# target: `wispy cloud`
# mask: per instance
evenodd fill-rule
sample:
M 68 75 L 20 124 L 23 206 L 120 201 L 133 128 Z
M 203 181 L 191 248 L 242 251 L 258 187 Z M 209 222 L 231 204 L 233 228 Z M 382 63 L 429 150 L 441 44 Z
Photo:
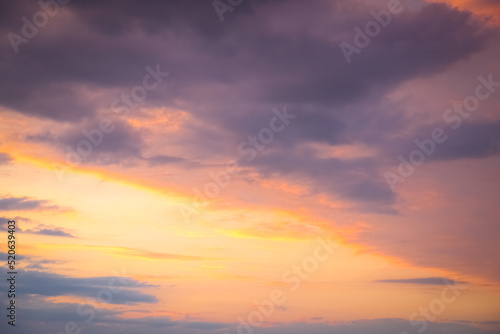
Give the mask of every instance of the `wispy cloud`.
M 71 209 L 52 204 L 49 200 L 38 200 L 25 196 L 23 197 L 8 197 L 0 198 L 0 211 L 56 211 L 71 211 Z
M 0 165 L 5 164 L 13 160 L 11 156 L 9 154 L 5 153 L 0 153 Z
M 42 224 L 37 226 L 33 229 L 28 229 L 23 232 L 28 233 L 43 235 L 65 237 L 76 238 L 75 236 L 61 228 L 52 226 L 47 226 Z
M 390 279 L 378 280 L 375 282 L 384 283 L 394 283 L 407 284 L 428 285 L 441 285 L 460 284 L 465 283 L 467 282 L 457 281 L 451 279 L 439 277 L 428 277 L 426 278 L 421 278 L 399 279 Z

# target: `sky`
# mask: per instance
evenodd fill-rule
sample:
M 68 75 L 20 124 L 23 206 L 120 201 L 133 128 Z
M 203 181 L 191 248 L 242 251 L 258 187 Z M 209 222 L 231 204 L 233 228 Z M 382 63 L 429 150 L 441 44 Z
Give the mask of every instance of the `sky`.
M 498 173 L 500 166 L 500 2 L 493 0 L 180 0 L 151 1 L 125 0 L 66 0 L 0 1 L 0 190 L 0 228 L 2 333 L 249 334 L 422 334 L 500 334 L 500 198 Z M 15 240 L 15 264 L 9 269 L 8 264 L 9 240 Z M 9 315 L 14 300 L 16 321 Z

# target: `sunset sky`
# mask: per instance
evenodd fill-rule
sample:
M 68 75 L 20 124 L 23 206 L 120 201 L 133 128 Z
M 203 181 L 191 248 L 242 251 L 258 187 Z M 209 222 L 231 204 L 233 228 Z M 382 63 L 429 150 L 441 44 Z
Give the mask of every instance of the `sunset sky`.
M 500 1 L 490 0 L 159 0 L 75 0 L 5 1 L 0 1 L 0 243 L 2 258 L 0 289 L 1 333 L 248 334 L 500 334 Z M 7 221 L 16 221 L 16 327 L 8 324 Z

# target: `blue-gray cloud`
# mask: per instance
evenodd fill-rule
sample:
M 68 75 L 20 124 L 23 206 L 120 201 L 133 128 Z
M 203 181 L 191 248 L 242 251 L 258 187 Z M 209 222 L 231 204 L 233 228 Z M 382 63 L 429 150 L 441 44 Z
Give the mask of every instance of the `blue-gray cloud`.
M 156 303 L 158 299 L 154 296 L 136 290 L 140 288 L 151 288 L 156 286 L 140 282 L 130 278 L 122 277 L 95 277 L 77 278 L 34 270 L 18 270 L 18 290 L 21 295 L 58 296 L 77 296 L 98 299 L 111 304 L 125 304 L 130 305 L 140 303 Z M 109 300 L 106 292 L 106 296 L 98 298 L 100 291 L 110 291 L 112 298 Z M 6 289 L 6 284 L 2 281 L 0 286 Z M 109 288 L 109 286 L 116 287 L 116 289 Z
M 428 277 L 426 278 L 422 278 L 400 279 L 390 279 L 378 280 L 375 282 L 384 283 L 396 283 L 407 284 L 428 285 L 445 285 L 462 284 L 467 282 L 457 281 L 451 279 L 439 277 Z
M 167 317 L 157 317 L 125 318 L 120 316 L 121 312 L 106 310 L 96 311 L 94 320 L 89 325 L 84 321 L 88 318 L 77 315 L 78 304 L 58 304 L 48 303 L 45 308 L 36 309 L 23 307 L 21 311 L 24 316 L 19 329 L 21 334 L 28 334 L 30 329 L 42 330 L 46 332 L 58 332 L 64 329 L 64 325 L 69 321 L 74 321 L 78 327 L 85 331 L 90 331 L 96 334 L 109 334 L 114 333 L 119 329 L 120 333 L 131 334 L 141 333 L 146 334 L 197 334 L 201 332 L 209 334 L 231 333 L 251 333 L 242 326 L 238 332 L 238 324 L 210 322 L 175 321 Z M 404 331 L 411 333 L 416 331 L 419 327 L 412 327 L 409 321 L 404 319 L 374 319 L 372 320 L 359 320 L 326 324 L 300 322 L 286 323 L 268 323 L 265 327 L 253 328 L 254 332 L 265 334 L 301 334 L 305 333 L 316 334 L 353 334 L 357 333 L 370 334 L 377 334 L 398 333 Z M 499 329 L 498 322 L 494 321 L 477 323 L 464 321 L 455 322 L 428 322 L 428 332 L 434 334 L 497 334 Z M 0 328 L 6 324 L 2 323 Z
M 56 227 L 51 227 L 43 225 L 39 225 L 41 226 L 38 226 L 33 229 L 28 229 L 23 232 L 42 235 L 53 236 L 65 237 L 76 238 L 75 236 L 68 232 L 60 228 Z
M 52 204 L 47 200 L 40 200 L 32 199 L 29 197 L 23 196 L 25 197 L 8 197 L 0 198 L 0 211 L 20 211 L 43 210 L 66 211 L 69 209 Z

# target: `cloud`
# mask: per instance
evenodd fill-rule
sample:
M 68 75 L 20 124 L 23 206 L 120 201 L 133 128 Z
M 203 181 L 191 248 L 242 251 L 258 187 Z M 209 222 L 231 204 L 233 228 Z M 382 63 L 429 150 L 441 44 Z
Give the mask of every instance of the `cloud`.
M 23 231 L 19 226 L 17 223 L 20 221 L 32 222 L 31 221 L 31 219 L 18 216 L 14 217 L 8 217 L 2 216 L 4 217 L 0 217 L 0 230 L 4 231 L 8 230 L 7 226 L 7 222 L 10 221 L 14 220 L 16 223 L 16 231 Z
M 11 156 L 9 154 L 5 153 L 0 153 L 0 165 L 9 163 L 10 162 L 13 160 Z
M 64 329 L 65 322 L 72 321 L 76 321 L 80 320 L 80 325 L 85 324 L 84 320 L 87 320 L 88 316 L 82 317 L 77 314 L 79 307 L 84 310 L 89 309 L 88 306 L 82 308 L 82 305 L 69 303 L 54 303 L 39 299 L 34 297 L 26 301 L 24 306 L 19 306 L 25 316 L 26 323 L 20 322 L 15 326 L 21 328 L 30 324 L 40 328 L 40 326 L 50 328 L 52 327 L 60 329 L 62 325 Z M 102 321 L 107 318 L 121 314 L 121 312 L 104 308 L 94 312 L 96 322 Z M 54 329 L 53 333 L 60 332 L 55 330 Z M 20 333 L 25 333 L 24 331 Z
M 159 260 L 164 259 L 173 260 L 192 261 L 213 260 L 214 258 L 199 256 L 195 256 L 183 255 L 168 253 L 153 252 L 147 251 L 140 249 L 124 247 L 118 247 L 120 248 L 113 247 L 113 249 L 117 249 L 119 254 L 123 254 L 127 256 L 143 258 L 152 259 L 157 259 Z
M 32 256 L 16 254 L 16 260 L 22 260 L 23 268 L 32 270 L 45 271 L 48 269 L 48 265 L 63 265 L 67 261 L 61 260 L 46 259 L 40 256 Z M 7 258 L 8 253 L 1 253 L 0 251 L 0 256 Z
M 49 200 L 36 200 L 29 197 L 23 196 L 25 197 L 8 197 L 0 198 L 0 211 L 29 211 L 33 210 L 38 211 L 47 210 L 62 211 L 66 211 L 70 209 L 65 208 L 55 205 L 51 205 Z
M 156 287 L 130 278 L 122 277 L 90 277 L 80 278 L 61 275 L 34 270 L 18 270 L 18 274 L 21 278 L 18 283 L 19 292 L 23 295 L 58 296 L 72 296 L 87 297 L 97 299 L 100 291 L 109 290 L 109 286 L 119 287 L 123 287 L 123 290 L 113 293 L 110 301 L 106 296 L 102 298 L 104 303 L 117 304 L 132 305 L 140 303 L 156 303 L 158 299 L 154 296 L 136 290 L 140 288 Z M 2 282 L 1 286 L 6 287 L 6 283 Z
M 431 137 L 432 131 L 437 128 L 442 128 L 447 138 L 443 143 L 435 143 L 433 152 L 427 159 L 435 162 L 446 161 L 469 158 L 474 159 L 481 159 L 496 155 L 500 153 L 500 122 L 470 121 L 465 120 L 456 131 L 443 123 L 437 123 L 420 127 L 411 134 L 406 134 L 398 138 L 400 140 L 388 142 L 383 139 L 381 145 L 384 147 L 383 154 L 393 159 L 399 155 L 402 155 L 407 158 L 412 151 L 416 149 L 421 150 L 415 143 L 415 139 L 422 143 L 427 142 Z M 425 144 L 427 148 L 430 144 Z
M 277 152 L 270 154 L 262 154 L 246 165 L 252 166 L 259 170 L 262 177 L 267 178 L 279 176 L 285 176 L 292 180 L 308 179 L 311 183 L 311 190 L 318 194 L 324 192 L 337 195 L 342 198 L 358 204 L 358 210 L 376 212 L 385 209 L 384 213 L 395 213 L 388 207 L 380 207 L 380 204 L 390 205 L 395 203 L 396 196 L 378 176 L 378 167 L 375 158 L 364 158 L 347 161 L 336 158 L 317 158 L 308 150 L 291 155 L 285 152 Z
M 223 332 L 233 333 L 244 332 L 245 328 L 238 331 L 237 324 L 214 322 L 188 321 L 178 321 L 165 317 L 154 317 L 126 318 L 121 316 L 122 312 L 104 309 L 95 313 L 95 318 L 90 325 L 84 323 L 88 316 L 80 317 L 74 312 L 81 306 L 77 304 L 64 304 L 44 303 L 36 309 L 23 306 L 20 310 L 24 316 L 20 329 L 25 333 L 29 333 L 33 328 L 47 332 L 57 332 L 62 330 L 66 321 L 75 321 L 79 328 L 90 330 L 97 334 L 111 334 L 119 328 L 121 333 L 128 334 L 133 334 L 138 332 L 146 334 L 193 334 L 200 333 L 215 334 Z M 412 327 L 409 321 L 404 319 L 374 319 L 370 320 L 357 320 L 346 322 L 337 322 L 325 324 L 315 324 L 303 322 L 279 323 L 269 323 L 264 327 L 257 328 L 260 333 L 267 334 L 300 334 L 304 333 L 319 334 L 351 334 L 355 333 L 374 334 L 399 333 L 403 331 L 412 332 L 419 328 Z M 434 334 L 444 334 L 448 333 L 461 334 L 496 334 L 499 325 L 470 322 L 428 322 L 428 330 Z
M 20 112 L 63 120 L 80 121 L 85 116 L 92 118 L 99 105 L 110 104 L 113 99 L 84 98 L 80 85 L 102 89 L 121 88 L 128 90 L 141 82 L 145 65 L 166 64 L 174 70 L 178 86 L 166 96 L 154 95 L 145 102 L 151 105 L 172 105 L 174 97 L 189 101 L 204 100 L 211 111 L 200 116 L 208 119 L 217 114 L 228 114 L 215 105 L 223 92 L 206 86 L 215 82 L 227 87 L 226 96 L 237 95 L 242 104 L 269 103 L 312 103 L 316 111 L 314 126 L 325 129 L 316 133 L 305 123 L 304 131 L 311 136 L 330 137 L 328 126 L 336 123 L 330 109 L 365 98 L 374 85 L 389 87 L 409 78 L 435 73 L 483 48 L 491 37 L 480 20 L 467 13 L 439 4 L 426 5 L 419 11 L 401 13 L 360 56 L 356 66 L 347 66 L 338 45 L 344 36 L 354 35 L 351 22 L 363 23 L 370 19 L 370 8 L 358 3 L 355 7 L 347 1 L 339 1 L 335 7 L 325 0 L 283 2 L 256 1 L 238 8 L 240 20 L 227 21 L 223 27 L 215 14 L 207 16 L 207 11 L 213 11 L 212 5 L 189 1 L 182 4 L 158 3 L 151 5 L 129 0 L 110 5 L 116 2 L 75 4 L 66 7 L 76 17 L 66 30 L 52 31 L 31 41 L 22 51 L 27 57 L 11 57 L 12 50 L 5 39 L 2 51 L 13 64 L 2 73 L 9 85 L 2 91 L 0 102 Z M 240 125 L 252 124 L 252 114 L 236 112 L 229 122 L 239 119 Z M 284 21 L 293 22 L 294 28 L 272 25 L 277 12 L 281 13 Z M 194 37 L 180 43 L 179 27 Z M 31 12 L 37 8 L 19 5 L 8 10 Z M 13 21 L 8 28 L 17 31 L 19 22 Z M 29 59 L 42 59 L 44 66 L 39 66 Z M 42 42 L 49 40 L 52 47 L 47 50 Z M 208 88 L 212 96 L 199 93 Z M 160 45 L 157 38 L 159 34 L 164 34 Z M 40 86 L 43 91 L 29 89 Z M 311 15 L 301 15 L 307 10 Z M 216 120 L 223 123 L 219 115 Z
M 500 122 L 493 122 L 489 123 L 481 122 L 464 123 L 455 133 L 451 133 L 449 139 L 437 148 L 434 160 L 451 160 L 463 158 L 473 158 L 478 159 L 500 154 Z
M 467 282 L 457 281 L 451 279 L 439 277 L 428 277 L 427 278 L 423 278 L 401 279 L 390 279 L 378 280 L 375 282 L 384 283 L 394 283 L 407 284 L 428 285 L 447 285 L 462 284 Z
M 171 156 L 165 155 L 153 155 L 155 156 L 147 157 L 143 157 L 143 159 L 149 162 L 149 164 L 153 166 L 158 165 L 162 165 L 174 163 L 183 162 L 185 161 L 185 159 L 178 157 Z
M 370 6 L 362 2 L 314 0 L 308 1 L 253 1 L 239 7 L 222 25 L 211 4 L 193 1 L 147 4 L 132 0 L 121 1 L 72 3 L 65 8 L 73 17 L 64 28 L 45 31 L 23 47 L 21 57 L 14 57 L 7 39 L 0 42 L 0 51 L 12 65 L 0 69 L 5 84 L 0 86 L 0 104 L 23 114 L 72 123 L 72 127 L 53 137 L 44 132 L 29 138 L 57 146 L 66 154 L 66 147 L 75 148 L 85 137 L 81 131 L 96 128 L 104 109 L 109 108 L 112 101 L 142 82 L 146 66 L 159 64 L 172 74 L 164 85 L 150 93 L 140 106 L 146 108 L 167 108 L 187 110 L 193 120 L 171 139 L 192 156 L 217 157 L 224 159 L 235 152 L 222 151 L 228 147 L 233 148 L 268 122 L 272 107 L 288 105 L 298 120 L 272 142 L 274 148 L 248 166 L 264 176 L 274 174 L 293 179 L 309 179 L 315 192 L 328 194 L 357 203 L 358 211 L 394 214 L 395 196 L 379 177 L 382 162 L 372 159 L 348 162 L 319 158 L 300 152 L 298 147 L 306 143 L 320 143 L 332 146 L 350 144 L 366 140 L 366 133 L 359 131 L 360 124 L 374 118 L 385 94 L 405 81 L 436 74 L 488 47 L 493 35 L 486 22 L 470 13 L 442 4 L 433 3 L 399 13 L 376 39 L 356 57 L 354 65 L 348 67 L 338 43 L 354 38 L 353 24 L 361 25 L 371 20 Z M 124 121 L 116 121 L 116 128 L 82 161 L 101 165 L 145 161 L 151 166 L 170 164 L 194 166 L 182 157 L 167 152 L 146 155 L 148 146 L 162 133 L 145 134 Z M 27 15 L 37 8 L 20 4 L 8 6 L 10 11 Z M 18 31 L 20 22 L 8 19 L 3 26 L 5 30 Z M 376 127 L 370 131 L 372 138 L 385 137 L 386 129 Z M 282 24 L 276 24 L 276 15 L 280 16 Z M 62 13 L 53 20 L 66 18 Z
M 68 232 L 58 227 L 51 226 L 47 226 L 42 224 L 37 226 L 33 229 L 28 229 L 23 232 L 28 233 L 43 235 L 65 237 L 76 238 L 75 236 Z
M 139 132 L 126 122 L 113 118 L 112 123 L 113 131 L 109 133 L 102 133 L 100 129 L 98 120 L 93 122 L 80 124 L 66 131 L 59 135 L 57 142 L 65 153 L 78 155 L 83 162 L 95 162 L 101 164 L 106 164 L 120 162 L 132 157 L 141 157 L 141 148 L 143 141 Z M 88 133 L 94 139 L 93 144 L 84 133 Z M 81 146 L 83 142 L 86 142 L 90 149 Z
M 183 158 L 161 154 L 145 157 L 143 151 L 146 146 L 141 132 L 126 121 L 117 117 L 112 117 L 110 125 L 112 131 L 108 133 L 103 133 L 100 128 L 99 124 L 100 120 L 96 119 L 90 122 L 84 122 L 73 125 L 58 134 L 48 131 L 28 135 L 24 138 L 28 141 L 39 143 L 48 143 L 59 147 L 60 151 L 64 154 L 67 162 L 82 164 L 86 164 L 93 163 L 101 165 L 105 165 L 117 163 L 138 161 L 142 160 L 153 166 L 186 162 Z
M 31 229 L 21 228 L 18 223 L 21 222 L 25 222 L 29 224 L 33 224 L 33 220 L 23 217 L 18 216 L 14 217 L 0 217 L 0 230 L 7 230 L 7 221 L 12 220 L 16 221 L 16 231 L 19 232 L 37 234 L 43 235 L 54 236 L 66 237 L 77 238 L 69 232 L 59 227 L 54 226 L 50 226 L 42 224 L 38 224 Z

